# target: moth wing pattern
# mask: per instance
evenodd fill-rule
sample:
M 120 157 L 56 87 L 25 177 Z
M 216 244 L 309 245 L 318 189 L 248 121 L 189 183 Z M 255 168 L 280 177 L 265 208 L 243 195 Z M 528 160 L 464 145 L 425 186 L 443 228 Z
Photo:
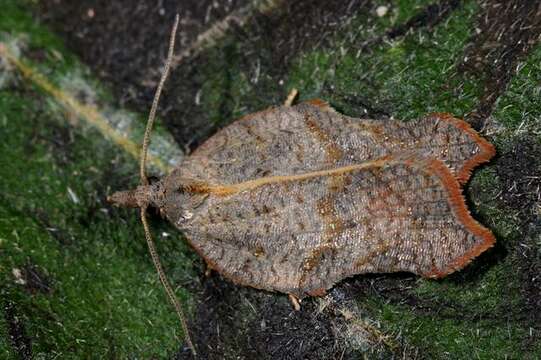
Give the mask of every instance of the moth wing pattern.
M 343 156 L 337 165 L 348 164 L 375 159 L 397 153 L 410 153 L 425 157 L 435 158 L 444 162 L 450 169 L 460 183 L 465 183 L 469 179 L 472 169 L 478 165 L 491 159 L 495 154 L 495 149 L 490 143 L 477 134 L 468 123 L 447 113 L 432 113 L 418 120 L 405 122 L 391 119 L 383 120 L 363 119 L 348 117 L 337 112 L 327 103 L 319 99 L 315 99 L 299 105 L 300 109 L 318 125 L 318 131 L 326 134 L 342 150 Z
M 316 99 L 290 107 L 279 106 L 245 116 L 222 129 L 198 148 L 181 166 L 187 177 L 220 183 L 234 183 L 267 176 L 284 175 L 350 165 L 397 153 L 405 152 L 438 159 L 446 163 L 460 183 L 466 182 L 475 166 L 492 158 L 495 152 L 494 147 L 480 136 L 464 121 L 443 113 L 431 114 L 417 121 L 405 122 L 393 120 L 377 120 L 353 118 L 340 114 L 324 101 Z
M 363 214 L 350 217 L 352 224 L 357 224 L 356 230 L 332 239 L 339 240 L 338 251 L 331 247 L 323 246 L 313 252 L 304 265 L 302 286 L 306 288 L 308 294 L 320 294 L 344 278 L 363 273 L 377 273 L 408 272 L 431 278 L 440 278 L 463 268 L 482 252 L 494 245 L 495 239 L 492 233 L 471 217 L 461 191 L 460 184 L 445 164 L 441 160 L 413 157 L 405 160 L 389 159 L 387 164 L 378 169 L 352 173 L 351 189 L 355 192 L 349 196 L 342 192 L 335 200 L 335 204 L 343 204 L 351 200 L 357 210 L 352 214 Z M 325 228 L 336 230 L 336 224 L 331 223 Z M 336 219 L 348 216 L 340 210 Z M 372 189 L 366 184 L 372 184 Z
M 227 196 L 210 194 L 196 216 L 179 226 L 195 248 L 213 268 L 237 283 L 263 289 L 288 293 L 301 297 L 320 294 L 346 277 L 361 273 L 406 271 L 430 277 L 440 277 L 461 268 L 495 242 L 492 234 L 471 218 L 464 203 L 458 182 L 444 163 L 436 159 L 409 157 L 405 159 L 390 157 L 341 170 L 333 169 L 328 174 L 308 175 L 302 179 L 270 182 L 249 190 L 239 191 Z
M 470 216 L 461 193 L 461 184 L 468 180 L 472 168 L 494 156 L 494 148 L 463 121 L 441 113 L 432 114 L 415 122 L 350 118 L 340 114 L 323 101 L 317 99 L 289 107 L 275 107 L 243 117 L 224 128 L 205 142 L 164 180 L 167 197 L 165 214 L 187 237 L 196 250 L 212 268 L 239 284 L 292 294 L 298 297 L 321 294 L 343 278 L 362 273 L 406 271 L 428 277 L 441 277 L 461 268 L 494 243 L 493 235 Z

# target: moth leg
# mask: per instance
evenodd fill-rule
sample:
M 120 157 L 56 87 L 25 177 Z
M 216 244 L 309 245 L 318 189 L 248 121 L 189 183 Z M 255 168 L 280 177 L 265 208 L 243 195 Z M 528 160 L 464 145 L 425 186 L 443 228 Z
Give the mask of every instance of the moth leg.
M 210 277 L 213 269 L 210 265 L 211 264 L 206 263 L 205 266 L 206 264 L 206 268 L 204 274 L 204 275 L 206 278 Z
M 286 99 L 283 105 L 288 107 L 291 106 L 297 97 L 299 92 L 298 91 L 296 88 L 293 88 L 290 92 Z
M 300 300 L 295 296 L 291 294 L 288 294 L 288 297 L 295 311 L 300 311 L 301 306 L 300 305 Z

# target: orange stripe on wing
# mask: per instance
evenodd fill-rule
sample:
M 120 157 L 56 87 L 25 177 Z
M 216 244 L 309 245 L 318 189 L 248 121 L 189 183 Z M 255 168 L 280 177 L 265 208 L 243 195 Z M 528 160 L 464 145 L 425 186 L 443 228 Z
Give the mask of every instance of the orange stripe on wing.
M 471 216 L 467 208 L 459 183 L 448 168 L 442 161 L 435 159 L 428 159 L 423 161 L 425 163 L 425 167 L 429 172 L 437 175 L 444 186 L 448 193 L 448 200 L 452 210 L 460 222 L 468 231 L 481 240 L 480 242 L 460 256 L 451 261 L 445 268 L 441 269 L 434 268 L 431 272 L 422 275 L 433 278 L 440 278 L 463 268 L 468 264 L 476 257 L 486 250 L 494 245 L 496 240 L 491 231 L 480 224 Z

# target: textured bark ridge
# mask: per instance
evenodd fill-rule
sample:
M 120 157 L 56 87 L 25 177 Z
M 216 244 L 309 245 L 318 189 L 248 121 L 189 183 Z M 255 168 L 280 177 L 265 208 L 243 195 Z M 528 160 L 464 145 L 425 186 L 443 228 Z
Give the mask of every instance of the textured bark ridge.
M 460 184 L 467 181 L 473 168 L 494 156 L 494 148 L 463 121 L 444 114 L 434 114 L 414 123 L 349 118 L 336 112 L 320 99 L 290 107 L 275 107 L 240 119 L 210 138 L 167 177 L 150 188 L 148 201 L 154 203 L 176 227 L 183 231 L 195 249 L 211 267 L 237 283 L 263 289 L 288 293 L 301 297 L 322 294 L 340 280 L 359 273 L 408 271 L 428 277 L 440 277 L 462 268 L 475 257 L 495 243 L 494 235 L 470 216 L 461 193 Z

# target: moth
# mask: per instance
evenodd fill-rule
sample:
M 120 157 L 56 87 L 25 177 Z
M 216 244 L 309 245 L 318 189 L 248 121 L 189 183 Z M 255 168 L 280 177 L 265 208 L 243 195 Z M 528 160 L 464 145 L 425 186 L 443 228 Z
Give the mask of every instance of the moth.
M 143 184 L 135 189 L 114 193 L 109 200 L 119 206 L 140 208 L 148 240 L 150 236 L 144 214 L 148 206 L 153 206 L 182 233 L 209 267 L 237 284 L 291 295 L 293 299 L 322 295 L 336 283 L 355 274 L 372 273 L 409 272 L 430 278 L 439 278 L 462 268 L 496 242 L 493 234 L 471 217 L 463 198 L 461 186 L 467 182 L 473 169 L 494 156 L 495 148 L 474 131 L 467 123 L 448 114 L 436 113 L 414 122 L 352 118 L 338 113 L 326 102 L 317 99 L 290 106 L 279 106 L 245 116 L 219 131 L 198 148 L 165 178 L 150 185 L 143 171 L 148 139 L 146 135 L 141 167 Z M 181 310 L 169 288 L 153 247 L 149 242 L 151 253 L 167 291 L 181 315 Z M 157 92 L 158 97 L 167 72 L 167 67 Z M 156 100 L 151 114 L 155 113 Z M 148 129 L 152 126 L 153 114 Z

